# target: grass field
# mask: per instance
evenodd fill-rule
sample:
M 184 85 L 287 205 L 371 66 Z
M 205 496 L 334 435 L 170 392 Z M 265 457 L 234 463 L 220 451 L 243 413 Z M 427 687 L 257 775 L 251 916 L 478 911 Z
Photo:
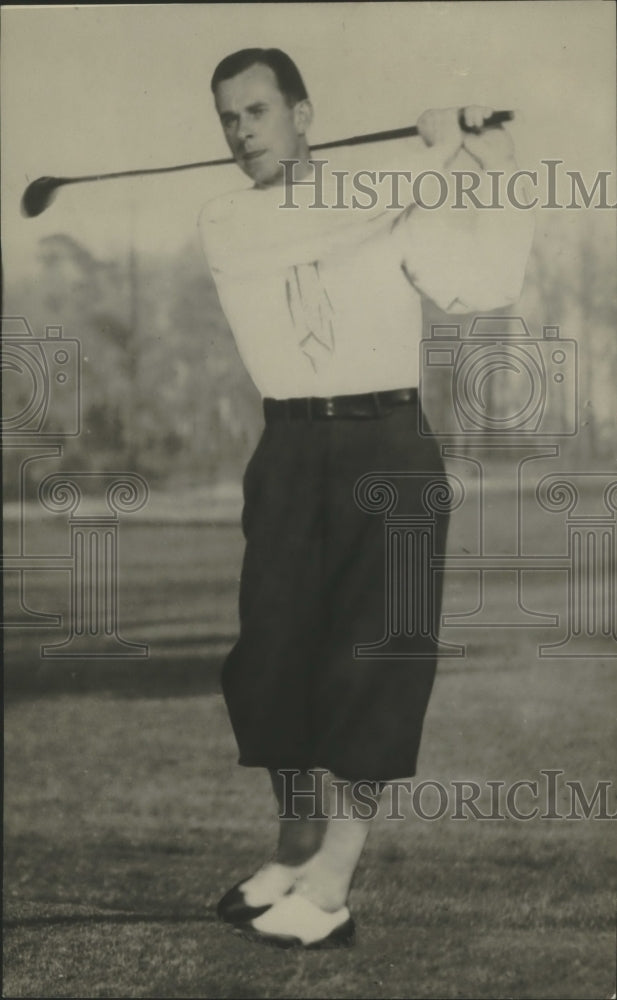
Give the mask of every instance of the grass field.
M 432 822 L 413 815 L 401 822 L 378 817 L 352 891 L 351 905 L 359 928 L 356 948 L 337 952 L 283 952 L 243 940 L 215 919 L 214 907 L 223 890 L 258 865 L 274 845 L 275 825 L 260 805 L 268 785 L 264 774 L 237 768 L 235 746 L 216 682 L 221 659 L 234 634 L 236 585 L 242 541 L 237 526 L 135 525 L 122 534 L 121 623 L 124 636 L 151 643 L 151 656 L 143 663 L 40 661 L 38 646 L 48 635 L 23 630 L 7 641 L 4 997 L 333 997 L 603 998 L 613 993 L 615 978 L 615 822 L 601 819 L 505 821 L 453 820 L 449 813 Z M 538 661 L 533 630 L 467 632 L 468 657 L 442 662 L 427 718 L 418 778 L 450 785 L 453 780 L 541 780 L 540 769 L 556 768 L 591 792 L 596 782 L 614 777 L 616 661 L 608 659 Z M 41 578 L 32 587 L 30 606 L 44 608 L 53 586 Z M 448 599 L 453 609 L 465 581 L 452 580 Z M 561 785 L 557 811 L 569 812 L 568 788 Z M 617 814 L 615 790 L 610 788 L 609 811 Z

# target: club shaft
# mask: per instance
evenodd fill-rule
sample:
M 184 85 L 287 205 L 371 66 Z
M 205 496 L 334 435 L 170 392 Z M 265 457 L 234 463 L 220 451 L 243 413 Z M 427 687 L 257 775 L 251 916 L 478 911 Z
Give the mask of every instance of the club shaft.
M 135 169 L 69 178 L 57 178 L 58 186 L 71 183 L 79 183 L 134 176 L 141 176 L 162 174 L 192 169 L 228 165 L 235 163 L 234 158 L 220 158 L 211 160 L 164 167 Z M 413 137 L 419 135 L 417 126 L 413 125 L 407 127 L 357 135 L 312 145 L 311 150 L 313 151 L 380 142 L 409 137 Z M 495 111 L 491 117 L 485 120 L 484 127 L 495 127 L 514 118 L 513 111 Z

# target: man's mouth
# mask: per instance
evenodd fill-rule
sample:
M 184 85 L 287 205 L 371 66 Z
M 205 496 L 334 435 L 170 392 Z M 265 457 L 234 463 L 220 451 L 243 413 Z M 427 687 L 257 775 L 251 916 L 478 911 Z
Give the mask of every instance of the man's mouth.
M 259 150 L 255 151 L 247 151 L 242 154 L 242 159 L 245 161 L 251 161 L 256 159 L 260 157 L 265 154 L 266 150 Z

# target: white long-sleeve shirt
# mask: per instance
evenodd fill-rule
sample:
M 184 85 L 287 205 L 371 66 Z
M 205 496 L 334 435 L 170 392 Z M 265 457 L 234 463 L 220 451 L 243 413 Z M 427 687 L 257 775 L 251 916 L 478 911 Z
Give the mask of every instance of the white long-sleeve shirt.
M 316 192 L 309 186 L 293 186 L 293 200 L 300 208 L 283 208 L 284 187 L 243 189 L 206 203 L 199 217 L 199 228 L 207 260 L 242 360 L 262 396 L 278 398 L 344 395 L 419 384 L 419 346 L 422 333 L 421 293 L 430 297 L 441 309 L 454 313 L 485 312 L 514 302 L 520 295 L 533 229 L 529 211 L 508 208 L 454 210 L 450 199 L 436 211 L 411 205 L 403 210 L 386 209 L 384 198 L 370 211 L 359 208 L 311 208 Z M 322 200 L 331 207 L 337 200 L 328 171 Z

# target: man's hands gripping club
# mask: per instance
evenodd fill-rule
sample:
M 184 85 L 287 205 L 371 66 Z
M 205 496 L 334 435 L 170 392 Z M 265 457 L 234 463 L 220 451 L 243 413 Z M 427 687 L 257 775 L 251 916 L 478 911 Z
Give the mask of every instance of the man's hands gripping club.
M 418 132 L 427 146 L 432 148 L 439 156 L 444 167 L 448 166 L 461 149 L 465 150 L 473 157 L 483 170 L 492 169 L 503 169 L 514 163 L 514 145 L 510 134 L 500 126 L 484 127 L 484 122 L 494 113 L 491 108 L 473 105 L 460 110 L 456 108 L 426 110 L 420 117 L 417 123 Z

